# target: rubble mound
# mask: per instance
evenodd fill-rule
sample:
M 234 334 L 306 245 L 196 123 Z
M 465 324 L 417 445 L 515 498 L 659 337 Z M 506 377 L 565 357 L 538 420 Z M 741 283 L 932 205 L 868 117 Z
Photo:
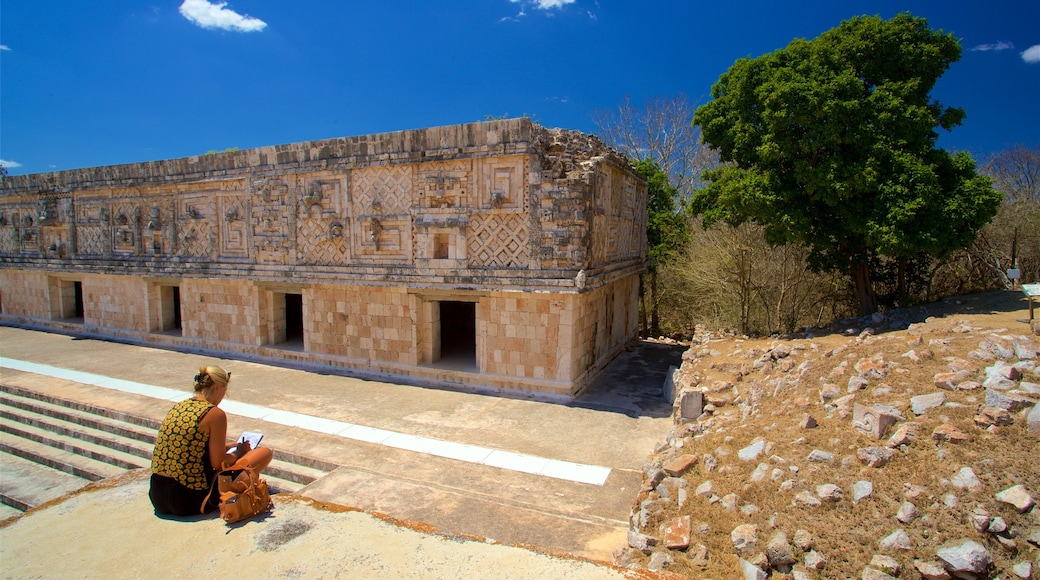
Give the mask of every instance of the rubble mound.
M 999 292 L 946 301 L 916 320 L 897 312 L 851 321 L 839 329 L 787 338 L 754 339 L 700 333 L 675 374 L 675 427 L 645 462 L 643 487 L 632 509 L 627 546 L 615 551 L 616 565 L 663 570 L 693 578 L 1040 578 L 1040 368 L 1040 339 L 1026 319 L 1021 293 Z

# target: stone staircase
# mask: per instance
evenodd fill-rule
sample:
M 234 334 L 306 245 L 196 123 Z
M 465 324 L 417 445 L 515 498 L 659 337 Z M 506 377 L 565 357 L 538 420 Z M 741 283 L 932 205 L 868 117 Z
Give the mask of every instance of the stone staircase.
M 81 488 L 91 482 L 120 475 L 127 471 L 148 468 L 159 421 L 80 402 L 46 395 L 20 387 L 0 384 L 0 519 L 9 517 Z M 263 474 L 273 492 L 295 492 L 337 468 L 337 464 L 275 450 L 275 459 Z

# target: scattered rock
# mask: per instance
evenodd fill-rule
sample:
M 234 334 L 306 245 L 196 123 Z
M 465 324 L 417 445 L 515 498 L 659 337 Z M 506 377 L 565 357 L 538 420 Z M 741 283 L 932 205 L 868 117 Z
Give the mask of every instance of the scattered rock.
M 793 499 L 792 505 L 796 506 L 813 507 L 819 507 L 823 502 L 809 491 L 801 491 Z
M 656 546 L 658 542 L 658 538 L 632 530 L 628 530 L 628 542 L 629 546 L 648 554 L 652 551 L 653 546 Z
M 840 501 L 843 497 L 843 493 L 840 487 L 834 484 L 824 484 L 816 487 L 816 494 L 821 500 L 835 502 Z
M 811 533 L 803 529 L 797 529 L 794 535 L 794 545 L 804 552 L 807 552 L 812 549 L 814 543 L 814 539 Z
M 805 429 L 810 429 L 817 428 L 818 424 L 815 418 L 808 414 L 804 414 L 800 423 L 800 428 Z
M 891 448 L 895 448 L 910 444 L 916 439 L 917 435 L 918 423 L 905 423 L 899 426 L 887 442 L 887 447 Z
M 936 555 L 948 572 L 953 576 L 960 578 L 979 578 L 984 576 L 993 561 L 989 552 L 982 545 L 970 540 L 963 540 L 959 544 L 941 548 L 937 551 Z
M 663 543 L 665 547 L 671 550 L 685 550 L 690 546 L 692 529 L 692 519 L 690 515 L 685 515 L 670 521 L 665 525 L 663 534 L 664 538 Z
M 979 488 L 982 484 L 975 474 L 971 467 L 963 466 L 951 480 L 951 484 L 956 488 L 974 490 Z
M 699 544 L 688 551 L 688 557 L 692 565 L 700 567 L 706 567 L 710 564 L 708 558 L 709 552 L 708 547 L 702 544 Z
M 873 491 L 873 484 L 869 481 L 861 480 L 853 483 L 853 501 L 857 503 L 871 496 Z
M 1040 405 L 1035 405 L 1028 414 L 1027 416 L 1028 432 L 1039 437 L 1040 437 Z
M 648 570 L 655 571 L 662 571 L 674 564 L 674 556 L 668 552 L 659 552 L 661 551 L 653 553 L 647 566 Z
M 940 426 L 933 430 L 932 438 L 937 441 L 948 441 L 952 443 L 959 443 L 966 442 L 970 440 L 968 436 L 951 425 L 947 423 Z
M 731 540 L 736 550 L 740 553 L 748 553 L 752 551 L 757 543 L 757 526 L 752 524 L 742 524 L 733 529 L 731 533 Z
M 762 440 L 745 447 L 738 451 L 738 458 L 744 461 L 751 461 L 757 458 L 764 450 L 766 446 L 766 441 Z
M 1024 580 L 1029 580 L 1033 577 L 1032 566 L 1031 562 L 1025 561 L 1027 562 L 1018 562 L 1012 567 L 1012 571 L 1015 575 L 1017 577 Z
M 951 577 L 941 565 L 933 563 L 918 560 L 914 560 L 913 565 L 921 575 L 922 580 L 951 580 Z
M 915 396 L 911 398 L 911 410 L 917 415 L 923 415 L 929 409 L 941 406 L 946 402 L 947 396 L 944 392 L 937 392 L 924 395 Z
M 913 549 L 909 537 L 903 529 L 898 529 L 879 541 L 879 545 L 881 549 L 889 551 L 909 551 Z
M 969 522 L 976 531 L 980 533 L 983 533 L 987 531 L 990 521 L 990 515 L 986 507 L 978 503 L 969 516 Z
M 710 480 L 706 480 L 699 485 L 695 490 L 695 494 L 699 496 L 705 497 L 709 497 L 714 495 L 713 490 L 713 482 Z
M 1024 513 L 1030 510 L 1036 503 L 1033 497 L 1031 497 L 1024 486 L 1020 484 L 1007 489 L 996 494 L 995 498 L 1000 502 L 1009 504 L 1016 508 L 1020 513 Z
M 1009 396 L 992 389 L 985 390 L 985 402 L 987 406 L 1005 409 L 1011 412 L 1017 411 L 1030 405 L 1032 402 L 1019 397 Z
M 857 450 L 857 458 L 864 464 L 870 467 L 879 468 L 890 462 L 894 455 L 893 451 L 886 447 L 869 447 L 867 448 L 861 448 Z
M 748 561 L 741 558 L 739 561 L 740 568 L 743 573 L 746 580 L 767 580 L 767 575 L 765 571 Z
M 852 426 L 860 432 L 872 438 L 877 439 L 883 438 L 888 429 L 902 419 L 900 414 L 884 407 L 879 405 L 869 407 L 856 403 L 853 408 L 853 419 Z
M 773 568 L 780 568 L 784 566 L 789 566 L 795 562 L 792 546 L 788 542 L 786 534 L 781 531 L 774 535 L 767 545 L 765 553 L 770 566 Z
M 851 376 L 848 382 L 847 388 L 847 392 L 851 393 L 865 389 L 869 384 L 866 378 L 858 376 Z
M 697 461 L 697 455 L 682 455 L 669 461 L 662 466 L 663 471 L 668 475 L 674 477 L 680 477 L 688 471 Z
M 916 518 L 917 512 L 917 508 L 912 502 L 907 501 L 902 504 L 895 517 L 899 521 L 904 524 L 909 524 Z
M 833 462 L 834 457 L 832 453 L 826 451 L 820 450 L 814 450 L 808 455 L 807 460 L 811 462 L 828 463 Z
M 886 555 L 877 554 L 872 557 L 870 562 L 870 566 L 887 574 L 894 575 L 898 575 L 902 567 L 896 559 Z
M 803 563 L 806 568 L 813 570 L 822 570 L 826 564 L 826 559 L 815 550 L 811 550 L 804 556 Z
M 1006 426 L 1014 424 L 1014 420 L 1010 412 L 1006 409 L 986 405 L 982 407 L 979 412 L 974 418 L 975 424 L 981 427 L 998 426 Z
M 893 576 L 871 567 L 865 567 L 861 574 L 861 580 L 895 580 L 897 579 Z
M 933 383 L 936 388 L 952 391 L 959 390 L 959 384 L 967 380 L 970 376 L 970 372 L 966 370 L 938 373 L 933 377 Z

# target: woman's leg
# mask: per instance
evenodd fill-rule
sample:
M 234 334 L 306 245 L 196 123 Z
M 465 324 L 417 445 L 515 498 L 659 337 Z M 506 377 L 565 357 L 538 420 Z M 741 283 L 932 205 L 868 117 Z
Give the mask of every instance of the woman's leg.
M 247 460 L 249 466 L 259 473 L 269 465 L 273 458 L 273 455 L 271 449 L 266 447 L 261 447 L 259 448 L 250 450 L 243 458 Z

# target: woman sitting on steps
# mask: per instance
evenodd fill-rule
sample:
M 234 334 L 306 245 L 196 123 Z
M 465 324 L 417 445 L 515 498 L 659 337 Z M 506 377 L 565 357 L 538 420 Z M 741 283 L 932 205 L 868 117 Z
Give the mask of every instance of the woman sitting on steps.
M 165 417 L 160 427 L 153 452 L 149 496 L 156 513 L 183 516 L 205 513 L 218 509 L 220 498 L 216 490 L 210 494 L 216 472 L 226 465 L 231 465 L 243 457 L 258 474 L 272 461 L 272 451 L 268 448 L 251 449 L 248 443 L 227 443 L 227 416 L 218 406 L 226 395 L 231 374 L 216 366 L 204 366 L 194 377 L 194 396 L 175 405 Z

